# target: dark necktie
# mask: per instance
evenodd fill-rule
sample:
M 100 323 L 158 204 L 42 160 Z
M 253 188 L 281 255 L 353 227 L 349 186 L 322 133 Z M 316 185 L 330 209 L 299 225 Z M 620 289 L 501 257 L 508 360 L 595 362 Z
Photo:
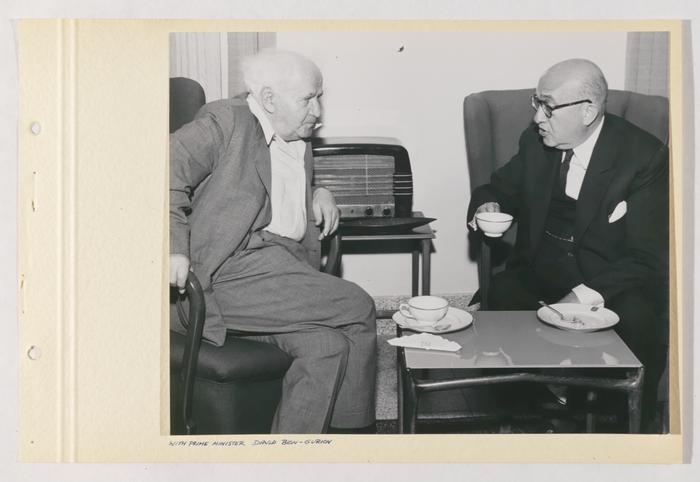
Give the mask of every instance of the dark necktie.
M 567 177 L 570 166 L 571 160 L 573 156 L 574 152 L 571 148 L 565 151 L 565 155 L 560 167 L 560 184 L 564 192 L 566 192 L 566 187 Z

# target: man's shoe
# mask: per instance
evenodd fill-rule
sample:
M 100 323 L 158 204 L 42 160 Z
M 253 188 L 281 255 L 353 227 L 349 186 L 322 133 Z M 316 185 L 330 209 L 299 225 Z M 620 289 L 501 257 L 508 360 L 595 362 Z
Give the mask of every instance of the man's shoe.
M 566 386 L 558 385 L 552 385 L 548 384 L 546 386 L 548 390 L 555 398 L 558 404 L 562 406 L 566 406 L 568 399 L 568 390 Z
M 560 419 L 551 419 L 549 422 L 553 429 L 553 433 L 580 433 L 581 430 L 578 425 L 574 420 L 568 419 Z

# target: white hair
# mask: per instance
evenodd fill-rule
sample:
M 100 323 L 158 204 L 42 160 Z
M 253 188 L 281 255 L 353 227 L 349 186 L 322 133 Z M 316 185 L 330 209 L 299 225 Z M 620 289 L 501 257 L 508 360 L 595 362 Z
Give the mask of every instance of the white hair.
M 300 76 L 302 72 L 313 71 L 320 76 L 320 71 L 314 63 L 302 55 L 290 51 L 276 50 L 264 50 L 256 54 L 245 58 L 241 62 L 244 83 L 248 92 L 259 100 L 261 92 L 264 87 L 269 87 L 275 90 L 283 89 Z

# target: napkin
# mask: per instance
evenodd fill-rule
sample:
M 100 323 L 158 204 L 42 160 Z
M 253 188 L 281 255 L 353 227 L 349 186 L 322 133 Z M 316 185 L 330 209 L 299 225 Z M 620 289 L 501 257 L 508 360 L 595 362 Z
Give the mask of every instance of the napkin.
M 398 346 L 424 349 L 429 350 L 437 350 L 454 352 L 460 350 L 462 347 L 458 343 L 451 341 L 439 336 L 427 333 L 421 333 L 412 335 L 404 336 L 388 340 L 388 343 L 394 346 Z

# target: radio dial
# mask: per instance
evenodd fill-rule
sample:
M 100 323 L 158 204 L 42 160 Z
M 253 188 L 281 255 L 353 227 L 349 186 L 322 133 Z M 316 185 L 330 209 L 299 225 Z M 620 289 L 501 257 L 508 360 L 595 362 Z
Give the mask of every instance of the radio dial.
M 373 208 L 371 207 L 366 207 L 365 211 L 365 215 L 368 216 L 372 216 L 374 212 Z

